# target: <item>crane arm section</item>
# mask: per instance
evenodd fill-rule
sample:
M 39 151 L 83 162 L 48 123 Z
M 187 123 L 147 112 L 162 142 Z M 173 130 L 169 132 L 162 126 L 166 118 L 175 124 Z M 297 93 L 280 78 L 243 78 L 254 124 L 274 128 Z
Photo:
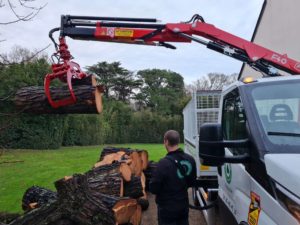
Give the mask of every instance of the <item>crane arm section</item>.
M 222 30 L 211 24 L 206 23 L 202 17 L 196 14 L 187 22 L 160 24 L 157 19 L 145 18 L 135 18 L 101 17 L 79 16 L 66 15 L 61 17 L 61 26 L 50 31 L 49 36 L 54 43 L 58 53 L 53 54 L 58 58 L 58 62 L 52 65 L 53 73 L 46 75 L 45 82 L 45 91 L 50 103 L 54 107 L 59 107 L 66 104 L 71 104 L 75 102 L 76 98 L 72 90 L 71 79 L 81 79 L 87 75 L 81 71 L 78 64 L 71 61 L 71 55 L 65 41 L 65 37 L 69 37 L 73 39 L 81 40 L 111 42 L 142 45 L 160 46 L 172 49 L 177 49 L 172 43 L 190 43 L 193 41 L 204 45 L 208 48 L 212 50 L 236 59 L 245 63 L 267 76 L 278 76 L 282 75 L 279 71 L 284 71 L 292 75 L 300 74 L 300 62 L 290 58 L 285 54 L 278 53 Z M 67 82 L 70 90 L 71 99 L 56 103 L 52 101 L 49 90 L 50 80 L 57 78 Z M 59 44 L 56 43 L 52 35 L 56 31 L 60 31 Z M 72 67 L 74 71 L 70 71 Z

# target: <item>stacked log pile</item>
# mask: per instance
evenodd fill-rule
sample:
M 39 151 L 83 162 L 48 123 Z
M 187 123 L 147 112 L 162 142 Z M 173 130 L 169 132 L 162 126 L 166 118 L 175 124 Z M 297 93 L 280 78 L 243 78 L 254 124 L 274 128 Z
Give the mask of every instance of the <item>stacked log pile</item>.
M 28 189 L 25 193 L 22 202 L 23 209 L 26 210 L 25 214 L 13 221 L 10 225 L 57 225 L 61 224 L 72 225 L 118 225 L 125 224 L 140 225 L 142 210 L 147 209 L 149 205 L 145 189 L 146 185 L 146 179 L 144 173 L 148 166 L 148 153 L 144 150 L 133 150 L 125 148 L 105 148 L 102 152 L 99 160 L 92 169 L 83 174 L 75 174 L 71 176 L 67 176 L 55 182 L 57 193 L 47 189 L 34 186 Z

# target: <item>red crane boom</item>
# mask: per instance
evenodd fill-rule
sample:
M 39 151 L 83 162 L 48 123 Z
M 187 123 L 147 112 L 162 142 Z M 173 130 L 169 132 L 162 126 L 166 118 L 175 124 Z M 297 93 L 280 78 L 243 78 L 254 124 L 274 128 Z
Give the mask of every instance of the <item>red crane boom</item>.
M 192 17 L 190 21 L 177 23 L 158 24 L 156 19 L 140 18 L 95 17 L 83 16 L 62 16 L 61 21 L 61 27 L 52 29 L 49 34 L 50 37 L 55 44 L 57 51 L 54 55 L 59 61 L 52 65 L 52 73 L 45 76 L 45 92 L 52 107 L 56 108 L 62 106 L 75 103 L 76 99 L 72 89 L 72 79 L 81 79 L 87 76 L 80 68 L 78 64 L 71 61 L 71 55 L 65 42 L 65 36 L 75 39 L 134 44 L 138 44 L 167 47 L 175 50 L 177 48 L 169 43 L 173 42 L 188 43 L 194 41 L 204 45 L 208 48 L 246 63 L 253 68 L 261 72 L 267 76 L 280 76 L 279 69 L 293 75 L 300 74 L 300 62 L 290 58 L 285 54 L 281 54 L 273 51 L 217 28 L 214 25 L 206 23 L 201 16 L 196 14 Z M 50 83 L 54 78 L 58 78 L 63 81 L 68 83 L 70 94 L 70 98 L 57 101 L 52 100 L 50 92 Z M 53 32 L 60 30 L 59 45 L 55 42 L 52 36 Z

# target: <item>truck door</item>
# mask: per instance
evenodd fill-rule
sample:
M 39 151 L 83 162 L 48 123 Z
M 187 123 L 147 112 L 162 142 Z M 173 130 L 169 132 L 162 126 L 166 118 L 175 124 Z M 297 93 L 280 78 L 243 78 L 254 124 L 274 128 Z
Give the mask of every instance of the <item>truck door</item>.
M 239 224 L 247 221 L 250 198 L 250 177 L 243 164 L 231 164 L 225 163 L 219 170 L 219 178 L 218 176 L 219 183 L 220 213 L 225 224 Z M 222 107 L 221 121 L 224 138 L 224 140 L 238 140 L 247 138 L 247 120 L 239 93 L 238 88 L 235 88 L 223 96 Z M 229 156 L 248 153 L 248 149 L 242 148 L 225 148 L 225 154 Z

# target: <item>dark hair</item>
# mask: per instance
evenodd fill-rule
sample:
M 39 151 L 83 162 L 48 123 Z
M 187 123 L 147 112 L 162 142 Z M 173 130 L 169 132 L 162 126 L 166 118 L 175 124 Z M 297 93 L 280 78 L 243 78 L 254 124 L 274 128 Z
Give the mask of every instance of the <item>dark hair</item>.
M 172 147 L 179 144 L 180 142 L 180 134 L 176 131 L 174 130 L 171 130 L 167 131 L 164 135 L 164 140 L 167 140 L 170 146 Z

